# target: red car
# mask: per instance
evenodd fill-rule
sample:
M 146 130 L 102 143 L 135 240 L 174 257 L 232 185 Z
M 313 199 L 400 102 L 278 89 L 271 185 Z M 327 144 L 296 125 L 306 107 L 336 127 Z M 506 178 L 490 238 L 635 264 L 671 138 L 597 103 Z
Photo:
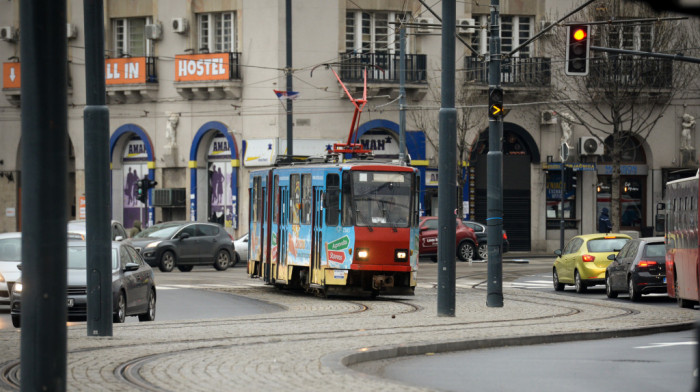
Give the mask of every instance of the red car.
M 420 233 L 419 240 L 419 255 L 429 257 L 434 261 L 437 261 L 438 225 L 438 217 L 434 216 L 426 216 L 420 218 L 419 229 Z M 460 260 L 465 261 L 471 260 L 474 256 L 475 250 L 478 246 L 478 241 L 473 229 L 467 226 L 460 220 L 456 219 L 456 255 Z

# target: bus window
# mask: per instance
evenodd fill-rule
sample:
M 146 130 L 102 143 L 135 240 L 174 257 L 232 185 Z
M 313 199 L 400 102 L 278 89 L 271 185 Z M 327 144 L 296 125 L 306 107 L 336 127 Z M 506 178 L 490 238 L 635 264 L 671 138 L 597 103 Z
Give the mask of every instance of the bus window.
M 354 219 L 352 211 L 352 186 L 351 188 L 352 180 L 351 182 L 352 174 L 346 171 L 342 175 L 342 214 L 341 218 L 342 226 L 352 226 L 354 223 Z
M 337 226 L 339 222 L 338 215 L 339 215 L 340 199 L 340 182 L 338 174 L 328 174 L 326 178 L 326 201 L 325 210 L 326 218 L 325 222 L 327 226 Z
M 312 178 L 310 173 L 301 175 L 302 183 L 301 191 L 302 189 L 301 208 L 301 224 L 311 224 L 311 216 L 312 194 Z
M 301 187 L 299 174 L 292 174 L 290 177 L 290 199 L 291 197 L 289 223 L 297 226 L 300 222 L 301 196 Z

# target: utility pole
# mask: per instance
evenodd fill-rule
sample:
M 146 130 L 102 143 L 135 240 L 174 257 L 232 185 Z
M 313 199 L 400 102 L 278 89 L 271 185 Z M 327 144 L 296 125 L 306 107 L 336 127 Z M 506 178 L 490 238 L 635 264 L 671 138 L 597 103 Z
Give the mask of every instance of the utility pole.
M 66 0 L 27 0 L 20 3 L 20 22 L 22 33 L 20 44 L 22 81 L 21 85 L 22 175 L 22 280 L 23 284 L 21 318 L 21 391 L 66 391 L 67 339 L 67 293 L 67 215 L 66 211 L 67 197 L 68 140 L 67 123 L 67 71 Z
M 293 90 L 292 71 L 292 7 L 291 0 L 285 0 L 286 26 L 286 88 L 288 93 Z M 293 155 L 293 105 L 291 99 L 286 99 L 287 139 L 287 154 L 289 161 Z
M 84 111 L 86 210 L 87 286 L 87 301 L 88 305 L 87 336 L 113 336 L 112 315 L 111 229 L 109 205 L 110 200 L 109 175 L 109 111 L 105 101 L 105 82 L 103 4 L 103 0 L 84 0 L 85 48 L 86 94 L 86 105 Z
M 455 72 L 455 54 L 456 0 L 443 0 L 442 5 L 443 26 L 442 35 L 441 108 L 439 112 L 439 144 L 441 148 L 439 154 L 438 205 L 438 299 L 437 307 L 438 316 L 455 316 L 455 286 L 456 272 L 454 245 L 456 241 L 456 146 Z
M 489 107 L 490 112 L 489 119 L 489 151 L 487 155 L 487 230 L 488 255 L 487 268 L 487 307 L 503 307 L 502 278 L 502 243 L 503 211 L 502 164 L 503 158 L 501 148 L 501 140 L 503 136 L 503 111 L 501 106 L 495 115 L 494 113 L 490 102 Z M 500 39 L 499 0 L 491 0 L 490 27 L 490 45 L 489 49 L 490 55 L 489 70 L 489 100 L 495 94 L 503 98 L 500 84 L 501 64 L 501 43 Z
M 406 91 L 405 87 L 406 81 L 406 45 L 405 26 L 401 23 L 400 30 L 400 76 L 399 119 L 400 125 L 399 154 L 399 161 L 403 164 L 408 162 L 408 158 L 406 152 Z

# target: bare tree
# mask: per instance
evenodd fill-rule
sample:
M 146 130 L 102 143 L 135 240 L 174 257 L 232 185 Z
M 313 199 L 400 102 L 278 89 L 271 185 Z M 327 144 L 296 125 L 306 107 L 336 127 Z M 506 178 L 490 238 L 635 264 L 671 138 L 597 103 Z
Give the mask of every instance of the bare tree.
M 576 123 L 586 128 L 590 134 L 603 143 L 611 136 L 612 142 L 606 145 L 606 155 L 612 159 L 611 194 L 611 218 L 615 232 L 620 229 L 620 167 L 623 153 L 636 148 L 647 139 L 657 123 L 673 100 L 682 97 L 686 88 L 696 76 L 690 64 L 643 56 L 592 51 L 588 76 L 565 76 L 562 67 L 554 75 L 560 88 L 554 90 L 554 97 L 572 112 Z M 607 21 L 611 23 L 591 25 L 591 45 L 602 47 L 661 53 L 677 53 L 693 46 L 689 38 L 693 33 L 689 22 L 685 20 L 664 21 L 650 19 L 666 16 L 641 3 L 622 0 L 601 0 L 583 11 L 576 19 L 582 21 Z M 560 30 L 553 43 L 554 56 L 563 59 L 566 46 L 564 31 Z
M 485 108 L 475 108 L 480 103 L 483 107 L 485 96 L 481 90 L 462 86 L 462 88 L 457 88 L 455 100 L 457 112 L 456 134 L 457 163 L 457 184 L 460 191 L 464 188 L 467 178 L 466 162 L 468 162 L 473 143 L 477 140 L 480 130 L 486 126 Z M 408 112 L 410 121 L 417 127 L 423 130 L 428 144 L 436 154 L 439 150 L 439 113 L 440 89 L 430 84 L 429 91 L 430 101 L 435 102 L 436 107 L 414 107 Z M 437 156 L 429 161 L 430 166 L 437 167 Z M 461 214 L 462 205 L 458 201 L 458 208 Z

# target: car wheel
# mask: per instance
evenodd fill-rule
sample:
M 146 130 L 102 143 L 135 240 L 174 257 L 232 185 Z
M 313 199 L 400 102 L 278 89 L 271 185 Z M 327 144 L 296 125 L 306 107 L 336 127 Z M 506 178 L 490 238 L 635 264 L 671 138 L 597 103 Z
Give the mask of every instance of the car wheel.
M 608 298 L 617 298 L 618 294 L 617 292 L 613 290 L 612 285 L 611 279 L 609 275 L 606 275 L 606 294 Z
M 214 263 L 214 267 L 219 271 L 223 271 L 227 269 L 230 265 L 230 256 L 228 252 L 222 249 L 217 254 L 216 259 Z
M 582 280 L 578 271 L 579 270 L 575 270 L 574 276 L 576 292 L 579 293 L 583 293 L 586 291 L 587 287 L 583 281 Z
M 240 256 L 235 250 L 234 253 L 234 257 L 232 258 L 232 262 L 230 266 L 230 267 L 234 267 L 236 265 L 240 262 Z
M 21 324 L 21 316 L 19 315 L 14 315 L 14 313 L 11 317 L 12 319 L 12 323 L 15 328 L 20 328 Z
M 175 265 L 175 256 L 173 252 L 171 251 L 165 251 L 161 256 L 159 267 L 160 271 L 165 272 L 171 272 L 173 269 Z
M 693 303 L 688 300 L 681 298 L 680 293 L 679 286 L 677 280 L 675 280 L 674 283 L 674 287 L 675 297 L 677 301 L 678 306 L 682 308 L 687 308 L 691 309 L 695 307 L 694 306 Z
M 629 299 L 634 302 L 636 302 L 640 300 L 641 296 L 641 294 L 637 289 L 633 279 L 631 276 L 628 280 L 628 287 Z
M 457 255 L 459 259 L 463 261 L 467 261 L 472 259 L 474 255 L 474 246 L 470 243 L 465 241 L 460 244 L 458 248 Z
M 560 283 L 558 275 L 556 268 L 554 269 L 553 270 L 553 282 L 554 290 L 557 291 L 563 291 L 565 287 L 565 284 L 561 283 Z
M 156 312 L 156 302 L 155 289 L 150 289 L 148 297 L 148 307 L 146 313 L 140 314 L 138 315 L 139 321 L 154 321 Z
M 178 265 L 177 268 L 182 272 L 189 272 L 193 269 L 193 265 Z
M 113 322 L 116 323 L 123 323 L 125 322 L 126 312 L 126 303 L 125 296 L 123 292 L 120 292 L 117 302 L 117 306 L 116 313 L 114 313 L 113 318 Z
M 487 244 L 484 243 L 479 245 L 477 251 L 478 257 L 483 260 L 487 260 L 488 256 L 488 248 Z

